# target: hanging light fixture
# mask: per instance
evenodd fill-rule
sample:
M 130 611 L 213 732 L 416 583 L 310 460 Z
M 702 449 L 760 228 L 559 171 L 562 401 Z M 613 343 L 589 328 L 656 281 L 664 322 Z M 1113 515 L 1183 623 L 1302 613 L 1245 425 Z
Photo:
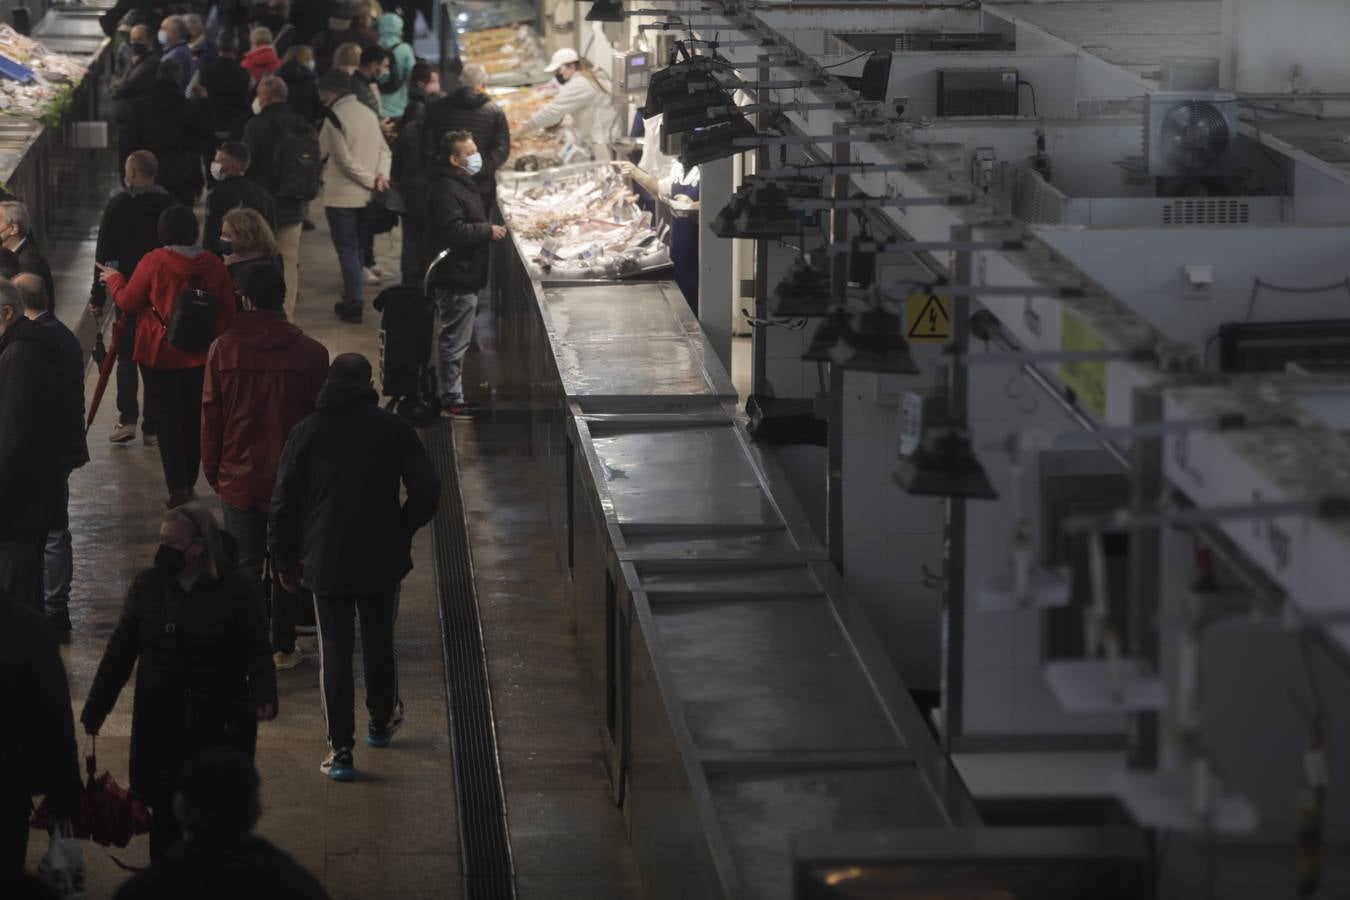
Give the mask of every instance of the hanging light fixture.
M 719 237 L 740 238 L 779 238 L 800 233 L 802 229 L 802 218 L 788 206 L 788 194 L 784 187 L 771 181 L 756 180 L 744 183 L 714 220 L 710 227 Z
M 908 344 L 900 332 L 900 317 L 877 304 L 860 312 L 852 312 L 842 309 L 833 310 L 817 329 L 803 359 L 832 363 L 844 369 L 892 374 L 918 374 L 920 370 L 910 352 Z
M 757 131 L 744 116 L 739 116 L 730 122 L 689 132 L 685 136 L 679 158 L 682 165 L 688 170 L 696 166 L 732 156 L 745 150 L 734 145 L 737 139 L 757 136 Z
M 900 460 L 892 479 L 908 494 L 920 496 L 936 496 L 969 499 L 997 499 L 998 495 L 974 452 L 969 430 L 946 414 L 944 404 L 933 398 L 917 399 L 911 394 L 902 408 L 902 424 L 900 444 Z
M 782 318 L 807 318 L 827 316 L 835 302 L 832 289 L 831 274 L 828 264 L 828 256 L 820 253 L 815 253 L 795 262 L 775 288 L 771 310 L 774 316 Z M 821 266 L 822 258 L 827 262 Z
M 622 22 L 625 18 L 622 0 L 594 0 L 585 18 L 586 21 L 597 22 Z

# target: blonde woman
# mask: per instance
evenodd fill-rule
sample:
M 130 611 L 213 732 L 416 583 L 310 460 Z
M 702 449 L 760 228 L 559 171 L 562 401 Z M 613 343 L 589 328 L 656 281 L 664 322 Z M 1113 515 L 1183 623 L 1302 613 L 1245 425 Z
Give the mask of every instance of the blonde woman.
M 229 272 L 233 278 L 245 264 L 260 260 L 274 262 L 280 269 L 281 263 L 279 246 L 273 231 L 262 215 L 255 210 L 245 207 L 238 207 L 227 212 L 222 220 L 221 239 L 230 249 L 223 259 Z
M 80 718 L 88 734 L 97 735 L 135 668 L 136 676 L 131 728 L 130 785 L 154 811 L 150 840 L 151 859 L 158 859 L 183 837 L 172 804 L 176 772 L 198 749 L 225 744 L 253 759 L 258 721 L 277 716 L 276 680 L 268 634 L 268 621 L 260 592 L 237 571 L 213 514 L 197 502 L 168 511 L 162 521 L 153 566 L 134 577 L 117 625 L 108 642 Z

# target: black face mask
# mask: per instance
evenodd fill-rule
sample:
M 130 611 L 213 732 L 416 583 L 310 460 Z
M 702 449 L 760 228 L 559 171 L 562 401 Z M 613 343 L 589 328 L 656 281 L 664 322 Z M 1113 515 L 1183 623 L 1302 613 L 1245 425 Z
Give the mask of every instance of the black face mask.
M 166 544 L 161 544 L 158 548 L 154 560 L 154 567 L 168 577 L 176 577 L 185 569 L 187 562 L 185 552 Z
M 560 72 L 557 73 L 555 73 L 555 79 L 559 85 L 564 85 L 568 82 L 565 76 Z
M 133 56 L 138 57 L 144 56 L 149 52 L 149 48 L 144 45 L 138 43 L 131 46 Z

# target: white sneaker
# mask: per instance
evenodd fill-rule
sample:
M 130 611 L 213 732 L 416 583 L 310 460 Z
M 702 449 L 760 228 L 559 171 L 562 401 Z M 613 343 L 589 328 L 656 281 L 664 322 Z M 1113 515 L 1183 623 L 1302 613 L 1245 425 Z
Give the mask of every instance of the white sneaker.
M 109 437 L 109 441 L 116 444 L 124 444 L 135 440 L 137 429 L 136 424 L 132 424 L 119 424 L 114 430 Z
M 374 267 L 365 267 L 363 270 L 363 281 L 367 284 L 377 284 L 381 283 L 381 277 L 376 271 Z
M 304 656 L 298 645 L 295 650 L 290 653 L 280 652 L 274 652 L 273 656 L 274 666 L 277 671 L 285 671 L 296 668 L 302 663 Z
M 394 277 L 392 273 L 376 264 L 368 268 L 367 271 L 374 274 L 379 279 L 383 281 L 392 280 Z

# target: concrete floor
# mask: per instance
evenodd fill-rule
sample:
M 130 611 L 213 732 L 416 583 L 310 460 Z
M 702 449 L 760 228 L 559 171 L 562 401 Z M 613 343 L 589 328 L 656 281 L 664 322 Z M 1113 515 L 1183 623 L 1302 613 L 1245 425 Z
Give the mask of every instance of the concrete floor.
M 608 799 L 608 785 L 600 759 L 600 715 L 583 700 L 571 627 L 560 601 L 562 583 L 551 554 L 531 553 L 532 566 L 521 566 L 520 547 L 548 545 L 532 499 L 511 459 L 509 426 L 460 423 L 456 427 L 499 729 L 519 894 L 523 899 L 640 897 L 621 816 Z M 315 661 L 279 675 L 281 715 L 260 728 L 257 762 L 262 775 L 265 811 L 259 830 L 319 876 L 334 898 L 456 898 L 462 896 L 440 630 L 428 530 L 414 542 L 415 571 L 405 580 L 398 632 L 401 683 L 409 719 L 392 747 L 379 752 L 359 746 L 355 761 L 362 778 L 354 784 L 332 783 L 317 771 L 325 746 Z M 71 528 L 74 536 L 73 643 L 64 651 L 77 716 L 133 574 L 151 562 L 165 496 L 157 451 L 137 443 L 118 447 L 105 441 L 117 418 L 111 386 L 90 433 L 91 462 L 72 476 Z M 330 312 L 341 282 L 321 215 L 319 230 L 304 234 L 298 324 L 336 353 L 356 350 L 376 358 L 378 318 L 369 310 L 363 326 L 341 325 Z M 60 243 L 50 253 L 57 274 L 58 314 L 73 327 L 80 325 L 89 282 L 91 242 Z M 132 690 L 129 684 L 98 740 L 99 764 L 126 784 Z M 99 848 L 86 847 L 90 899 L 109 896 L 125 876 Z M 138 838 L 116 856 L 132 866 L 148 863 L 146 838 Z M 376 244 L 379 258 L 396 266 L 397 245 L 385 236 Z M 35 867 L 47 842 L 34 834 L 28 862 Z M 92 323 L 83 316 L 83 336 L 92 341 Z M 363 722 L 358 664 L 358 723 Z M 380 288 L 366 288 L 367 305 Z

